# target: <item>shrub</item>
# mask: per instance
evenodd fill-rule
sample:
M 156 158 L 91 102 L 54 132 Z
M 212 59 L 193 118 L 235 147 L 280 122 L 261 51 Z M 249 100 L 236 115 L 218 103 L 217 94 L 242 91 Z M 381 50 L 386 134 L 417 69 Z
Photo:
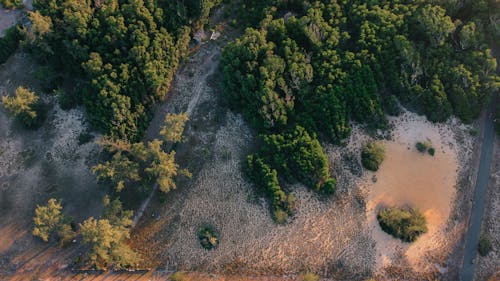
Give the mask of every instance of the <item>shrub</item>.
M 212 227 L 203 227 L 198 230 L 198 237 L 203 248 L 204 248 L 208 250 L 212 249 L 218 245 L 219 244 L 219 240 L 218 235 Z
M 429 155 L 434 156 L 435 154 L 435 149 L 432 147 L 427 150 L 427 151 Z
M 380 165 L 383 161 L 385 157 L 385 149 L 383 145 L 379 143 L 372 142 L 367 144 L 363 147 L 361 155 L 362 161 L 363 166 L 367 169 L 372 171 L 376 171 L 378 170 Z
M 489 255 L 488 254 L 492 249 L 492 245 L 490 240 L 485 236 L 482 236 L 479 242 L 478 249 L 479 254 L 484 257 L 485 256 Z
M 417 142 L 416 145 L 417 150 L 422 153 L 424 153 L 427 149 L 427 148 L 426 144 L 421 142 Z
M 336 191 L 336 183 L 335 179 L 331 178 L 327 180 L 322 184 L 321 190 L 325 193 L 331 195 L 329 194 L 334 194 Z
M 300 281 L 319 281 L 320 279 L 320 277 L 316 274 L 308 272 L 309 273 L 302 274 L 300 277 Z
M 82 132 L 81 132 L 78 137 L 78 141 L 79 145 L 82 145 L 91 141 L 94 137 L 92 134 L 86 131 Z
M 174 273 L 170 276 L 170 280 L 173 281 L 186 281 L 186 276 L 184 272 L 178 271 Z
M 422 234 L 427 232 L 427 229 L 425 217 L 419 212 L 417 210 L 409 209 L 386 208 L 386 209 L 381 210 L 377 216 L 377 219 L 383 231 L 406 242 L 412 242 L 416 240 L 418 236 Z

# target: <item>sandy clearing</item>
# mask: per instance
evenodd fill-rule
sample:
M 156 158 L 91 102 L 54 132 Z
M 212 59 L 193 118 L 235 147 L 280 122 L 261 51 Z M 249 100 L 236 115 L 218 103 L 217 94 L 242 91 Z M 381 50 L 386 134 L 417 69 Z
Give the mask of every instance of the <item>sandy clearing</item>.
M 368 191 L 366 214 L 373 238 L 376 242 L 377 260 L 376 271 L 393 264 L 402 253 L 415 271 L 426 271 L 433 270 L 434 265 L 426 260 L 428 254 L 443 247 L 451 230 L 446 231 L 447 224 L 453 205 L 458 172 L 461 168 L 457 151 L 459 147 L 450 124 L 434 124 L 429 122 L 422 116 L 407 112 L 403 116 L 389 120 L 394 124 L 393 137 L 394 141 L 384 141 L 386 148 L 386 157 L 378 172 L 366 174 L 365 187 Z M 381 206 L 409 206 L 420 210 L 426 218 L 428 223 L 428 232 L 411 244 L 395 239 L 381 230 L 376 218 L 376 214 Z M 433 156 L 419 153 L 415 147 L 416 142 L 430 140 L 437 153 Z M 374 174 L 377 180 L 374 184 L 372 180 Z

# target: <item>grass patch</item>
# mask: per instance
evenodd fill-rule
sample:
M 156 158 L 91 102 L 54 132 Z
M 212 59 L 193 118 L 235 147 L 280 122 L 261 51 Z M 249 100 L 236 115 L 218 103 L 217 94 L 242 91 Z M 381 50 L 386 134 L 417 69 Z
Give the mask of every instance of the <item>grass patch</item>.
M 413 242 L 422 234 L 427 232 L 427 229 L 425 217 L 418 211 L 413 209 L 386 208 L 386 209 L 381 210 L 377 216 L 377 219 L 383 231 L 405 242 Z
M 299 280 L 302 281 L 319 281 L 320 279 L 320 277 L 316 274 L 309 272 L 301 275 Z

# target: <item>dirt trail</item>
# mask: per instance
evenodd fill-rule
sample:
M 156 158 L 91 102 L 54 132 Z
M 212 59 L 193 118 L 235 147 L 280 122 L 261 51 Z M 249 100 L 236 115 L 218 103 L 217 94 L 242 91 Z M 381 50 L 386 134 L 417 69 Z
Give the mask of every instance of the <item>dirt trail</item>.
M 207 83 L 207 78 L 211 76 L 217 68 L 219 61 L 215 59 L 220 55 L 220 48 L 213 42 L 208 42 L 197 51 L 198 55 L 202 54 L 203 58 L 199 66 L 198 73 L 202 75 L 193 76 L 186 81 L 188 81 L 195 84 L 191 93 L 192 94 L 181 91 L 172 90 L 171 95 L 167 97 L 165 102 L 156 110 L 155 116 L 146 132 L 145 140 L 151 140 L 159 137 L 159 132 L 164 124 L 164 120 L 167 113 L 178 113 L 185 112 L 190 118 L 203 93 L 204 87 Z M 153 189 L 150 194 L 136 211 L 132 226 L 133 227 L 139 222 L 154 195 L 158 188 L 158 184 L 155 183 Z M 190 99 L 187 105 L 187 108 L 184 112 L 180 104 L 173 109 L 171 104 L 173 99 L 185 101 L 190 95 Z M 180 74 L 177 74 L 172 88 L 179 84 Z M 167 150 L 172 149 L 170 144 Z M 178 97 L 178 95 L 182 95 L 182 97 Z

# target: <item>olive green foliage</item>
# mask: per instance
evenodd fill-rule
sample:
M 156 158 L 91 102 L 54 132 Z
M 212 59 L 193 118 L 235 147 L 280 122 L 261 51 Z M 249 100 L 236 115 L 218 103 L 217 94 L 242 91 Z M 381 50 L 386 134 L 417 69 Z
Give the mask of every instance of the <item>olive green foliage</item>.
M 219 240 L 218 235 L 215 230 L 211 227 L 203 227 L 198 230 L 198 238 L 202 247 L 208 250 L 210 250 L 217 246 L 219 244 Z
M 383 231 L 406 242 L 412 242 L 416 240 L 420 235 L 427 232 L 427 229 L 425 217 L 419 212 L 417 210 L 409 209 L 387 208 L 380 211 L 377 216 L 377 219 Z
M 299 280 L 302 281 L 319 281 L 320 279 L 320 277 L 316 274 L 309 272 L 301 275 Z
M 14 53 L 18 46 L 19 45 L 20 35 L 18 31 L 17 26 L 13 26 L 6 30 L 4 36 L 0 38 L 0 64 L 2 64 L 7 61 L 8 58 Z
M 365 168 L 372 171 L 376 171 L 378 170 L 380 165 L 383 161 L 385 157 L 385 149 L 383 144 L 382 143 L 374 142 L 370 142 L 363 146 L 361 156 L 362 163 Z
M 33 128 L 41 124 L 43 120 L 43 115 L 42 106 L 39 97 L 33 92 L 21 86 L 16 89 L 15 94 L 13 97 L 6 96 L 2 97 L 2 103 L 5 108 L 18 120 L 25 126 L 29 128 Z
M 423 153 L 427 152 L 429 155 L 434 156 L 435 152 L 435 148 L 433 147 L 431 142 L 429 141 L 431 140 L 428 140 L 424 142 L 417 142 L 416 145 L 417 150 L 421 153 Z
M 478 249 L 479 254 L 484 257 L 485 256 L 487 256 L 492 249 L 493 249 L 491 241 L 486 236 L 482 236 L 479 242 Z
M 52 198 L 48 200 L 47 205 L 37 205 L 37 208 L 35 210 L 35 215 L 33 219 L 34 223 L 33 235 L 41 238 L 44 242 L 48 242 L 51 235 L 55 234 L 59 237 L 60 245 L 62 246 L 67 244 L 74 238 L 75 234 L 69 223 L 69 219 L 62 213 L 62 208 L 61 201 Z
M 170 280 L 173 281 L 187 281 L 187 278 L 185 273 L 180 271 L 178 271 L 174 273 L 170 276 Z
M 220 0 L 163 1 L 141 0 L 128 1 L 116 0 L 103 1 L 77 0 L 34 0 L 35 12 L 30 13 L 31 25 L 24 28 L 25 39 L 24 44 L 40 61 L 49 63 L 57 69 L 88 82 L 79 94 L 87 109 L 91 123 L 113 137 L 136 141 L 140 139 L 151 117 L 150 110 L 152 106 L 163 98 L 168 89 L 177 66 L 189 43 L 189 21 L 206 22 L 210 11 Z
M 172 142 L 180 142 L 182 139 L 182 135 L 184 131 L 184 126 L 188 118 L 187 113 L 175 114 L 167 113 L 165 120 L 165 125 L 160 132 L 160 135 L 162 135 L 165 141 Z
M 5 8 L 9 9 L 16 8 L 23 8 L 24 6 L 24 4 L 22 0 L 0 0 L 0 5 L 4 7 Z
M 118 269 L 128 268 L 134 266 L 139 260 L 138 255 L 128 246 L 126 242 L 130 237 L 130 227 L 132 223 L 132 211 L 126 211 L 122 210 L 121 202 L 117 199 L 112 202 L 107 196 L 104 200 L 105 209 L 103 216 L 99 219 L 94 219 L 92 216 L 80 225 L 80 229 L 84 243 L 90 245 L 91 249 L 88 255 L 89 262 L 97 269 L 105 269 L 109 268 Z
M 293 214 L 295 210 L 295 197 L 292 193 L 287 194 L 281 187 L 278 180 L 277 171 L 264 162 L 264 160 L 257 155 L 248 155 L 247 160 L 246 171 L 248 175 L 257 186 L 262 189 L 270 199 L 271 197 L 273 217 L 278 224 L 286 223 Z

